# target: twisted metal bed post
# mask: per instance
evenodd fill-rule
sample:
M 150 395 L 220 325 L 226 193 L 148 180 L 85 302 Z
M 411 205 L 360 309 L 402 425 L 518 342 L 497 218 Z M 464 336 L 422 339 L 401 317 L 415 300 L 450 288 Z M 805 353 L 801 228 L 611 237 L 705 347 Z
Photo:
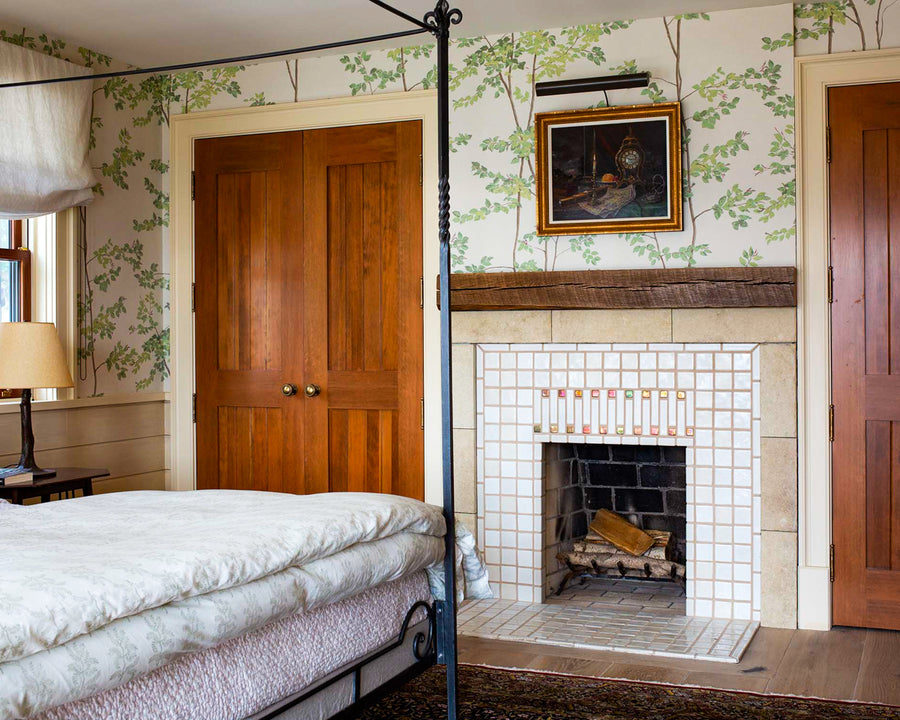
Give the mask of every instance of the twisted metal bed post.
M 455 575 L 456 561 L 453 468 L 452 417 L 450 275 L 451 271 L 450 234 L 449 164 L 450 152 L 449 127 L 449 42 L 450 26 L 462 21 L 462 13 L 457 9 L 451 9 L 448 0 L 438 0 L 434 10 L 425 15 L 424 21 L 437 40 L 438 138 L 440 279 L 441 396 L 442 426 L 443 507 L 446 524 L 444 571 L 445 581 L 445 598 L 436 602 L 438 630 L 438 650 L 437 662 L 446 665 L 447 693 L 447 719 L 457 719 L 457 612 Z

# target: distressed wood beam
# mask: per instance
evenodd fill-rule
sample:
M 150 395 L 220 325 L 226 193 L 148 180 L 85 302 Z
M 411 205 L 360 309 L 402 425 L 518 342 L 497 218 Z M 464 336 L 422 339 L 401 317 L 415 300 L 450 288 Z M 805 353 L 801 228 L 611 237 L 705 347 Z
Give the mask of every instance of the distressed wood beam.
M 792 267 L 714 268 L 616 270 L 458 274 L 451 275 L 452 311 L 507 310 L 635 309 L 666 308 L 788 307 L 797 305 L 796 269 Z

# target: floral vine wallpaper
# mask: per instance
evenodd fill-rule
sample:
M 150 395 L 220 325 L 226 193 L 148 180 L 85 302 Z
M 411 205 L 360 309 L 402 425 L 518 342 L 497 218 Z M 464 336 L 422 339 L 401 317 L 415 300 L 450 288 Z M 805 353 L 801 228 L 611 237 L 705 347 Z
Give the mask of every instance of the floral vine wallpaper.
M 900 45 L 900 6 L 889 0 L 840 0 L 607 23 L 454 40 L 451 50 L 453 255 L 456 272 L 551 270 L 590 268 L 786 265 L 794 264 L 795 174 L 793 152 L 794 111 L 792 62 L 794 55 L 868 50 Z M 97 81 L 93 94 L 92 155 L 98 179 L 95 202 L 82 213 L 84 232 L 78 305 L 80 332 L 78 392 L 81 396 L 166 389 L 169 372 L 167 134 L 171 115 L 208 109 L 281 103 L 344 95 L 433 88 L 435 74 L 432 47 L 418 46 L 156 76 Z M 612 92 L 609 99 L 615 105 L 680 100 L 683 104 L 685 230 L 675 233 L 539 237 L 535 231 L 533 114 L 606 103 L 596 95 L 535 98 L 534 83 L 540 80 L 650 70 L 653 80 L 647 89 Z M 0 39 L 99 69 L 124 67 L 112 58 L 27 28 L 0 28 Z

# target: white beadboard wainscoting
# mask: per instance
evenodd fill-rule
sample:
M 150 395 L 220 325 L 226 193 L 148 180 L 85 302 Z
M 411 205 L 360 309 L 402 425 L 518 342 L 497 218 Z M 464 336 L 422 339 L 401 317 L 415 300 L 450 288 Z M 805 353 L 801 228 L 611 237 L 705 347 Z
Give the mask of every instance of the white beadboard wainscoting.
M 100 493 L 125 490 L 165 490 L 169 465 L 169 401 L 166 393 L 138 393 L 129 395 L 40 402 L 32 404 L 36 460 L 43 467 L 72 466 L 109 468 L 111 476 L 94 480 L 94 493 Z M 14 465 L 19 459 L 21 441 L 19 401 L 0 402 L 0 465 Z

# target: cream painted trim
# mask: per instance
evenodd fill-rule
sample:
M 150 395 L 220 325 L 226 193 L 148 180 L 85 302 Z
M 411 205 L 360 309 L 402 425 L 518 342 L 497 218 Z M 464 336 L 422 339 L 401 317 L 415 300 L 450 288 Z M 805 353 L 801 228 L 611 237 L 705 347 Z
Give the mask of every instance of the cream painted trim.
M 77 298 L 78 257 L 76 240 L 80 225 L 78 208 L 71 208 L 57 214 L 56 219 L 56 317 L 57 331 L 66 355 L 66 361 L 73 378 L 76 378 L 78 333 L 76 306 Z M 62 400 L 70 400 L 75 398 L 75 388 L 57 389 L 57 399 Z
M 191 420 L 191 397 L 194 387 L 194 332 L 191 305 L 191 285 L 193 278 L 193 219 L 190 192 L 194 140 L 199 138 L 419 119 L 423 121 L 424 178 L 423 183 L 423 269 L 425 281 L 424 337 L 425 437 L 425 500 L 430 503 L 441 504 L 440 369 L 439 314 L 430 291 L 439 268 L 437 226 L 437 91 L 428 90 L 311 101 L 291 104 L 212 111 L 173 116 L 170 128 L 171 222 L 170 226 L 172 362 L 171 390 L 172 470 L 167 489 L 184 490 L 195 488 L 195 429 Z
M 139 404 L 165 402 L 169 401 L 169 393 L 165 392 L 119 394 L 106 396 L 40 401 L 33 401 L 32 406 L 32 412 L 54 411 L 87 407 L 95 407 Z M 6 400 L 0 403 L 0 415 L 18 413 L 20 406 L 19 400 Z
M 795 75 L 798 121 L 797 133 L 798 253 L 798 366 L 799 474 L 798 623 L 800 628 L 826 630 L 831 627 L 831 586 L 828 580 L 829 547 L 831 539 L 831 448 L 828 436 L 828 410 L 831 381 L 830 349 L 830 311 L 827 301 L 827 270 L 829 263 L 829 213 L 828 172 L 825 156 L 827 113 L 827 89 L 832 86 L 886 82 L 900 79 L 900 49 L 795 58 Z

